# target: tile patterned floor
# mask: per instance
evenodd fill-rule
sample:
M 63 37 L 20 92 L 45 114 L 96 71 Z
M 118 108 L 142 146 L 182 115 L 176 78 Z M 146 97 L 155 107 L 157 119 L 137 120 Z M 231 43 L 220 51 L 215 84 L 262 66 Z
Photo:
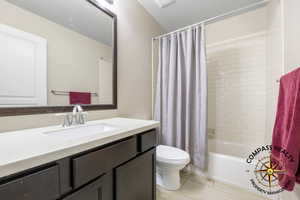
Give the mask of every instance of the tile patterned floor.
M 202 177 L 197 176 L 188 174 L 182 174 L 182 186 L 180 190 L 175 192 L 167 191 L 158 186 L 157 189 L 157 200 L 266 200 L 266 199 L 249 192 L 236 187 L 230 186 L 219 182 L 211 181 L 213 180 L 208 180 Z

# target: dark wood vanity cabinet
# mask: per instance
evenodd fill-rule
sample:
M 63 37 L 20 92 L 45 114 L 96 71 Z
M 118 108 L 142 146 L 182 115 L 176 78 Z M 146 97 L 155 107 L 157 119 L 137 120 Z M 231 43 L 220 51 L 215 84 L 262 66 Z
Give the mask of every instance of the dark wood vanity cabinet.
M 75 192 L 64 198 L 62 199 L 65 200 L 113 200 L 113 173 L 108 173 L 99 178 L 81 189 L 76 192 Z
M 137 141 L 136 137 L 134 137 L 109 146 L 105 148 L 82 155 L 72 159 L 73 183 L 74 187 L 77 188 L 87 183 L 97 177 L 125 162 L 133 158 L 137 155 Z
M 152 130 L 119 141 L 68 157 L 52 163 L 0 179 L 0 199 L 11 200 L 155 200 L 155 166 L 156 160 L 155 156 L 156 138 L 156 132 Z
M 7 200 L 52 200 L 59 198 L 60 194 L 59 181 L 58 167 L 57 165 L 29 174 L 25 175 L 9 181 L 0 185 L 0 199 Z
M 116 200 L 155 200 L 155 187 L 156 183 L 154 173 L 155 175 L 155 150 L 151 150 L 132 160 L 125 164 L 117 168 L 116 169 L 115 178 L 116 176 Z

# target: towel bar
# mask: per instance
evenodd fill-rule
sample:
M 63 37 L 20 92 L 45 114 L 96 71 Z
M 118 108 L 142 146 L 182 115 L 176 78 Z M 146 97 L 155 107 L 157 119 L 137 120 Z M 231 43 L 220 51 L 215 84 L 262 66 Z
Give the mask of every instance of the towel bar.
M 69 95 L 70 92 L 66 91 L 51 90 L 51 93 L 54 95 Z M 91 95 L 96 96 L 98 96 L 98 93 L 91 93 Z

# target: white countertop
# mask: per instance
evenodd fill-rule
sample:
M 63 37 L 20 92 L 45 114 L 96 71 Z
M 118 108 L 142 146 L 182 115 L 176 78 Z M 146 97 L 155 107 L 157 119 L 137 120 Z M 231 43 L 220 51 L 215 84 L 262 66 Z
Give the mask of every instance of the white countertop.
M 0 178 L 51 162 L 100 146 L 106 144 L 155 128 L 159 126 L 159 122 L 147 120 L 141 120 L 121 118 L 113 118 L 102 120 L 87 122 L 87 124 L 97 124 L 102 123 L 116 127 L 116 130 L 90 136 L 83 137 L 79 139 L 66 138 L 62 137 L 55 137 L 44 134 L 46 132 L 56 130 L 62 126 L 54 126 L 35 129 L 30 129 L 12 132 L 0 133 Z

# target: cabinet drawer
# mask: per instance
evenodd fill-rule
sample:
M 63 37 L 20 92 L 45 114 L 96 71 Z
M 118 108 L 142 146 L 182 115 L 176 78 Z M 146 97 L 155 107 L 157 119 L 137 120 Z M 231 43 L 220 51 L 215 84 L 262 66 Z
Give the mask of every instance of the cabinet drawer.
M 154 130 L 147 132 L 139 135 L 138 137 L 139 145 L 138 144 L 139 148 L 139 152 L 143 152 L 148 150 L 156 146 L 157 144 L 157 138 L 156 131 Z
M 103 149 L 75 158 L 72 160 L 73 166 L 73 186 L 76 188 L 83 185 L 96 178 L 115 167 L 129 160 L 134 157 L 137 153 L 137 142 L 135 137 L 124 141 L 120 142 Z
M 59 188 L 59 173 L 58 166 L 54 166 L 44 170 L 34 173 L 4 184 L 0 185 L 0 198 L 7 200 L 53 200 L 57 199 L 60 195 Z

